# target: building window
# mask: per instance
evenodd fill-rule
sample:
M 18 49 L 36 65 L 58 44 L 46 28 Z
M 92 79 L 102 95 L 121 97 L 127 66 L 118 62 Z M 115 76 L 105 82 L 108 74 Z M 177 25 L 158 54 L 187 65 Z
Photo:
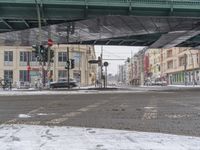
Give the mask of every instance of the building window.
M 177 69 L 177 60 L 174 60 L 174 68 Z
M 76 68 L 81 67 L 81 53 L 79 52 L 73 52 L 73 58 L 75 61 L 75 67 L 78 67 Z
M 183 48 L 185 49 L 181 48 L 179 48 L 179 53 L 181 53 L 187 50 L 188 49 Z
M 4 54 L 4 65 L 9 66 L 13 64 L 13 52 L 11 51 L 5 51 Z
M 167 67 L 168 69 L 172 69 L 173 67 L 173 60 L 167 62 Z
M 59 52 L 58 55 L 58 62 L 66 62 L 67 60 L 67 52 Z
M 180 57 L 179 60 L 179 66 L 184 66 L 185 64 L 185 60 L 184 56 L 182 57 Z M 187 63 L 187 58 L 186 60 L 186 65 Z
M 67 78 L 68 74 L 67 75 L 67 70 L 59 70 L 58 73 L 58 79 L 63 78 Z
M 20 52 L 20 62 L 27 62 L 28 60 L 28 52 L 22 51 L 24 52 Z
M 5 51 L 4 54 L 4 61 L 11 62 L 13 61 L 13 52 L 11 51 Z
M 13 80 L 13 71 L 11 70 L 4 70 L 4 80 L 7 80 L 12 82 Z
M 172 50 L 168 50 L 167 53 L 167 58 L 172 57 Z
M 19 74 L 20 72 L 20 81 L 25 82 L 29 81 L 28 80 L 28 71 L 26 70 L 20 70 Z
M 36 53 L 32 52 L 30 54 L 30 61 L 32 62 L 36 62 Z

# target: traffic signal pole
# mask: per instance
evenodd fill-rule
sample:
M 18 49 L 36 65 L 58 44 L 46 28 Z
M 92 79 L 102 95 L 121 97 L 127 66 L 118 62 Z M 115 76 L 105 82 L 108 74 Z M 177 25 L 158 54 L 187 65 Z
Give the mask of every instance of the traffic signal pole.
M 69 47 L 67 47 L 67 66 L 68 80 L 68 89 L 70 89 L 70 65 L 69 52 Z
M 101 56 L 100 54 L 101 61 L 100 59 L 101 63 L 101 67 L 100 65 L 101 69 L 100 71 L 101 71 L 100 75 L 101 73 L 101 78 L 100 76 L 101 82 L 101 89 L 103 87 L 102 83 L 103 85 L 103 46 L 101 46 Z
M 37 12 L 38 21 L 39 35 L 38 42 L 40 46 L 42 43 L 42 34 L 41 36 L 42 32 L 41 34 L 42 30 L 41 19 L 41 15 L 40 10 L 37 0 L 35 0 Z M 40 60 L 40 62 L 39 62 L 42 67 L 41 70 L 40 83 L 44 84 L 43 85 L 44 88 L 45 84 L 45 75 L 44 71 L 45 73 L 44 68 L 44 62 Z M 41 52 L 40 47 L 39 45 L 39 54 Z M 39 84 L 39 88 L 41 88 L 41 84 Z M 40 56 L 41 58 L 41 53 Z

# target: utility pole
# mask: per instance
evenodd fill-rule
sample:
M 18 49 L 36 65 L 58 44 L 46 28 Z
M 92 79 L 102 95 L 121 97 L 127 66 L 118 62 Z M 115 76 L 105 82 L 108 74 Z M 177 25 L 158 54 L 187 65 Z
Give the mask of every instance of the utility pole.
M 29 84 L 30 82 L 30 52 L 27 52 L 27 77 Z
M 133 53 L 131 49 L 131 60 L 130 58 L 131 64 L 131 81 L 130 82 L 132 86 L 133 84 Z
M 100 70 L 101 72 L 101 78 L 100 76 L 101 82 L 101 87 L 102 89 L 103 76 L 103 44 L 101 47 L 101 56 L 100 54 L 101 61 L 100 59 L 101 63 L 101 67 L 100 65 L 101 68 Z
M 44 84 L 43 85 L 44 88 L 45 85 L 45 79 L 44 75 L 45 77 L 44 65 L 45 63 L 40 59 L 42 58 L 41 55 L 40 45 L 42 45 L 42 34 L 41 36 L 42 32 L 41 17 L 40 8 L 38 3 L 37 0 L 35 0 L 37 13 L 38 21 L 39 35 L 38 41 L 39 45 L 38 43 L 39 47 L 39 52 L 40 60 L 39 64 L 40 62 L 40 66 L 42 66 L 41 70 L 40 79 L 40 83 Z M 39 84 L 39 88 L 41 88 L 41 84 Z
M 105 71 L 104 82 L 104 88 L 107 88 L 107 68 L 109 64 L 107 63 L 109 62 L 104 62 L 103 66 L 105 67 Z
M 70 83 L 69 85 L 70 81 L 70 65 L 69 52 L 69 47 L 67 47 L 67 66 L 68 80 L 68 89 L 70 89 Z
M 82 61 L 81 56 L 80 44 L 81 42 L 80 33 L 80 29 L 79 31 L 79 40 L 80 42 L 78 46 L 79 52 L 79 59 L 78 57 L 79 61 L 79 88 L 80 90 L 81 82 L 81 59 Z
M 187 54 L 184 54 L 184 67 L 185 81 L 185 87 L 187 84 L 187 76 L 186 78 L 187 72 L 186 73 L 187 65 Z
M 67 71 L 67 75 L 68 85 L 68 89 L 70 89 L 70 84 L 69 86 L 70 80 L 70 65 L 69 52 L 69 47 L 67 47 L 67 65 L 66 63 Z M 70 27 L 70 25 L 68 22 L 67 27 L 67 43 L 69 43 Z

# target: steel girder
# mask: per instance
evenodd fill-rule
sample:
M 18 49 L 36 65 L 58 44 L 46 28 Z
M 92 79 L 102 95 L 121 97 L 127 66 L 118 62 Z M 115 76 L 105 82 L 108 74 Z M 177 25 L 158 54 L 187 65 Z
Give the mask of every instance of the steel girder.
M 162 0 L 37 0 L 42 16 L 42 25 L 48 25 L 66 22 L 81 20 L 95 17 L 105 15 L 122 15 L 145 16 L 161 16 L 196 17 L 200 17 L 200 1 L 198 0 Z M 36 5 L 35 0 L 0 0 L 0 32 L 5 32 L 25 29 L 30 28 L 37 27 L 37 20 Z

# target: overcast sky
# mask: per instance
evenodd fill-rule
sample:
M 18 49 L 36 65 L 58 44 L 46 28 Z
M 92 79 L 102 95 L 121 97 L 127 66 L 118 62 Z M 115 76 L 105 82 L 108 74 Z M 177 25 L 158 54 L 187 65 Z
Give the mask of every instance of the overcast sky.
M 103 59 L 107 59 L 109 60 L 103 60 L 105 61 L 103 62 L 107 61 L 109 64 L 108 69 L 108 73 L 110 73 L 114 75 L 115 74 L 117 74 L 118 65 L 123 64 L 128 57 L 131 57 L 131 52 L 132 54 L 133 55 L 143 48 L 143 47 L 124 46 L 103 46 L 103 55 Z M 102 46 L 95 46 L 96 55 L 97 57 L 100 56 L 101 50 L 101 48 Z M 108 59 L 123 59 L 124 60 L 111 60 Z

